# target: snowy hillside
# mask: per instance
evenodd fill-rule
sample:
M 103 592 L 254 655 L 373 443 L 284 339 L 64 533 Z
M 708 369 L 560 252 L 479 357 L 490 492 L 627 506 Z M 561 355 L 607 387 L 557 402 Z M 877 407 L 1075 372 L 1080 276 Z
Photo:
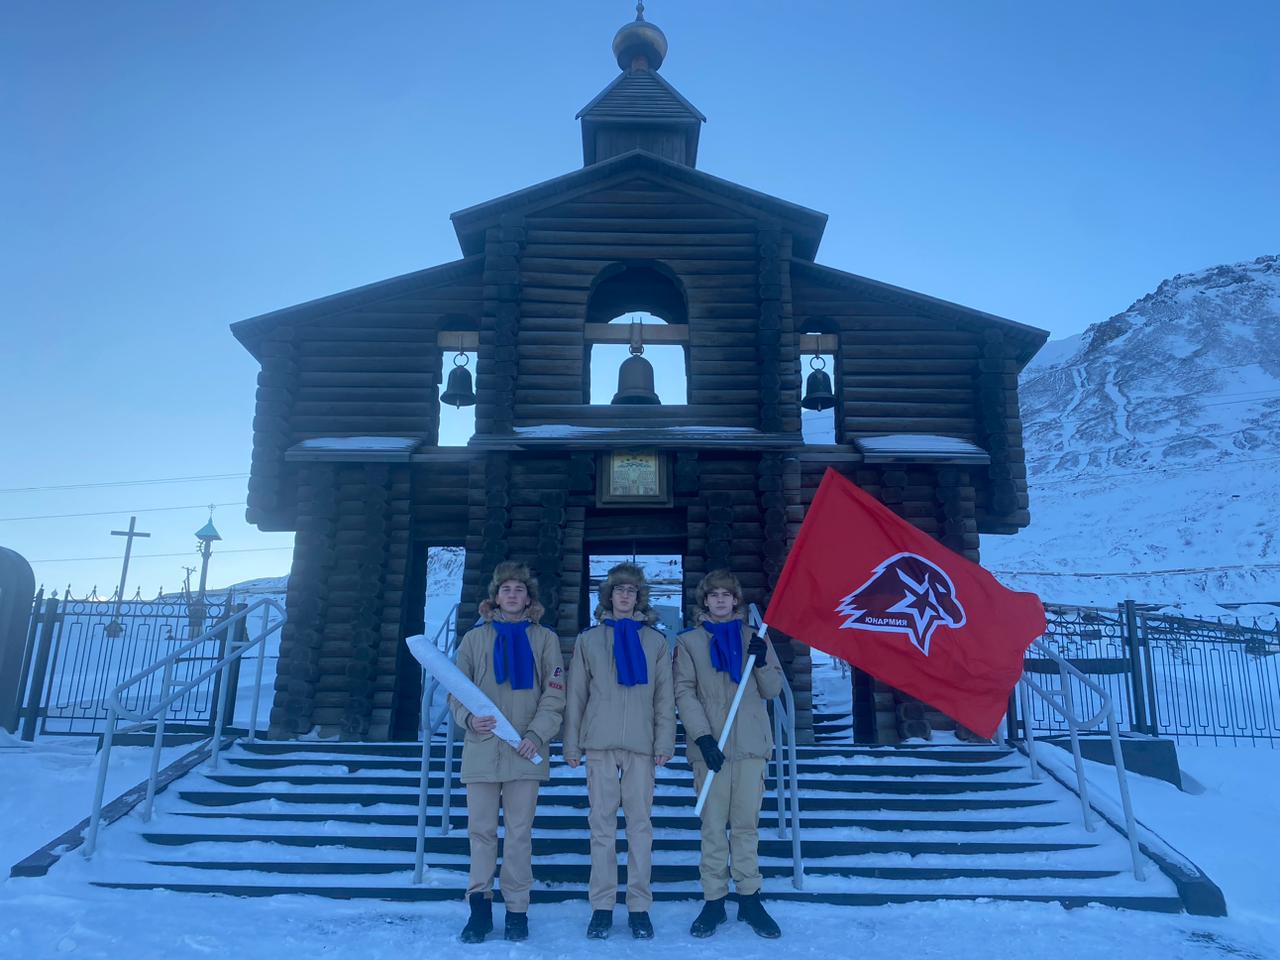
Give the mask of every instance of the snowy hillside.
M 1280 256 L 1175 276 L 1122 312 L 1076 336 L 1048 344 L 1023 373 L 1021 393 L 1033 525 L 1015 537 L 984 537 L 983 562 L 1010 584 L 1059 602 L 1111 604 L 1127 596 L 1141 601 L 1206 603 L 1280 602 L 1280 547 L 1275 528 L 1280 496 Z

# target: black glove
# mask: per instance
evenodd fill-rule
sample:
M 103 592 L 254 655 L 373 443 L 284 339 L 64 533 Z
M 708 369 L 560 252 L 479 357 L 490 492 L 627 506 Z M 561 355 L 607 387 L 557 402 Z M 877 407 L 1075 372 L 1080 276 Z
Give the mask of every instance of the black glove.
M 747 650 L 747 654 L 756 656 L 756 660 L 754 665 L 756 669 L 760 669 L 766 665 L 767 647 L 765 640 L 759 636 L 755 636 L 748 645 Z
M 701 752 L 705 763 L 712 772 L 720 772 L 725 758 L 718 746 L 717 741 L 710 735 L 704 735 L 697 738 L 695 742 Z

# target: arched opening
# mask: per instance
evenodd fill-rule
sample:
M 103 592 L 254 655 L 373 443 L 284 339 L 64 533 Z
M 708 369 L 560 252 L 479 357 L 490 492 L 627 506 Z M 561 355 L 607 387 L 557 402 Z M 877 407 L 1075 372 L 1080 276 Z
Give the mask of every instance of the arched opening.
M 595 405 L 611 405 L 619 391 L 619 370 L 638 342 L 654 372 L 654 392 L 661 405 L 683 405 L 688 402 L 688 347 L 687 304 L 682 284 L 669 268 L 654 261 L 613 264 L 599 273 L 588 296 L 583 363 L 583 402 Z
M 841 398 L 838 339 L 838 326 L 831 320 L 824 318 L 808 318 L 800 326 L 801 396 L 801 430 L 804 443 L 814 445 L 836 444 L 841 442 Z
M 639 335 L 644 346 L 643 355 L 652 365 L 654 372 L 654 389 L 662 405 L 683 405 L 687 403 L 687 348 L 677 344 L 652 343 L 650 339 L 667 325 L 663 320 L 647 312 L 631 312 L 612 319 L 608 324 L 631 335 L 631 324 L 638 323 L 641 327 Z M 587 374 L 588 404 L 605 405 L 612 403 L 618 387 L 618 374 L 622 364 L 630 356 L 631 347 L 629 342 L 599 342 L 587 344 L 586 370 Z

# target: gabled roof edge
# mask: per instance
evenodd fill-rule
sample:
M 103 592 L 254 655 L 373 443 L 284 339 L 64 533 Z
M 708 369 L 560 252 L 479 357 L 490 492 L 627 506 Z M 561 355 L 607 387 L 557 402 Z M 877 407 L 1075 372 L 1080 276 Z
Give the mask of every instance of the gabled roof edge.
M 815 255 L 828 219 L 827 214 L 773 196 L 661 157 L 641 149 L 634 149 L 574 171 L 455 212 L 450 216 L 464 254 L 473 255 L 482 252 L 484 227 L 495 224 L 502 214 L 521 206 L 531 206 L 544 201 L 553 202 L 570 189 L 579 184 L 585 185 L 626 172 L 630 167 L 657 172 L 696 188 L 702 188 L 759 209 L 808 231 L 795 251 L 795 255 L 809 260 Z
M 832 279 L 862 286 L 887 295 L 892 299 L 905 300 L 924 306 L 936 315 L 959 314 L 977 321 L 999 325 L 1015 335 L 1031 349 L 1018 353 L 1019 365 L 1025 365 L 1051 335 L 1046 330 L 929 295 L 840 270 L 836 268 L 810 261 L 792 261 L 802 267 Z
M 649 72 L 658 83 L 695 117 L 701 122 L 706 122 L 707 118 L 670 83 L 659 72 L 651 70 Z M 581 119 L 588 113 L 616 87 L 628 77 L 629 72 L 625 71 L 620 74 L 575 115 L 575 119 Z
M 230 325 L 231 333 L 252 353 L 268 331 L 281 323 L 302 321 L 329 313 L 399 296 L 435 282 L 447 282 L 464 276 L 468 271 L 482 267 L 482 257 L 472 256 L 374 282 L 235 322 Z

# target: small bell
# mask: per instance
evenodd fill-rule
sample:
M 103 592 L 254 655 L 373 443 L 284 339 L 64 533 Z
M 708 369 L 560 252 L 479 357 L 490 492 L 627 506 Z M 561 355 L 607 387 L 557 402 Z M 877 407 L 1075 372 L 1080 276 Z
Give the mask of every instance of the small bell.
M 618 389 L 612 400 L 612 404 L 660 404 L 661 402 L 654 389 L 654 371 L 649 361 L 639 354 L 632 354 L 620 365 Z
M 471 375 L 466 365 L 467 361 L 465 354 L 460 352 L 454 358 L 454 367 L 450 370 L 446 386 L 440 398 L 442 402 L 451 405 L 457 408 L 474 405 L 476 400 L 472 385 Z
M 806 380 L 805 395 L 801 402 L 801 406 L 806 409 L 818 411 L 829 409 L 835 406 L 835 399 L 830 378 L 825 371 L 825 361 L 819 356 L 815 356 L 810 361 L 811 371 Z

